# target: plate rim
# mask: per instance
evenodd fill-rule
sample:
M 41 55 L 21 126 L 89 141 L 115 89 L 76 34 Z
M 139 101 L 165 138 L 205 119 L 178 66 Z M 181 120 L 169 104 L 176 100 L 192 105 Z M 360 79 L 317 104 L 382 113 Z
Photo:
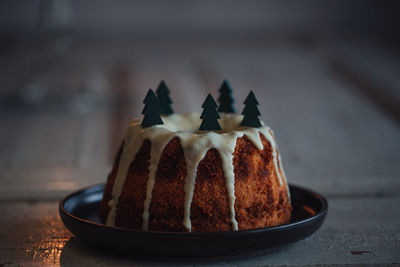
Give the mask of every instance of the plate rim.
M 139 234 L 163 236 L 172 236 L 176 237 L 181 236 L 197 236 L 206 237 L 223 236 L 235 234 L 237 236 L 242 235 L 254 234 L 277 231 L 283 231 L 297 226 L 306 224 L 315 220 L 320 217 L 325 217 L 329 207 L 327 199 L 321 194 L 301 186 L 290 183 L 288 185 L 289 188 L 295 188 L 299 190 L 304 191 L 312 195 L 319 200 L 322 205 L 321 209 L 313 215 L 305 219 L 280 225 L 254 229 L 233 231 L 215 232 L 178 232 L 156 231 L 146 231 L 115 226 L 110 226 L 80 218 L 67 211 L 64 206 L 69 199 L 77 195 L 81 194 L 90 189 L 93 189 L 97 187 L 105 187 L 105 183 L 100 183 L 91 185 L 70 193 L 60 200 L 59 205 L 59 213 L 61 217 L 66 216 L 76 221 L 95 227 L 111 231 L 127 231 L 134 234 Z M 66 226 L 63 220 L 62 219 L 64 225 Z

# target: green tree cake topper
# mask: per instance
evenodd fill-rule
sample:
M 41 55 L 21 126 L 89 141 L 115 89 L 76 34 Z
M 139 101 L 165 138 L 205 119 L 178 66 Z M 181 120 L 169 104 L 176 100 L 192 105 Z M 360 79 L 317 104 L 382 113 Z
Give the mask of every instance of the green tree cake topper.
M 232 96 L 232 89 L 230 85 L 227 80 L 224 80 L 219 90 L 220 94 L 218 100 L 219 103 L 218 112 L 231 113 L 236 113 L 235 109 L 233 105 L 234 101 L 234 99 Z
M 211 94 L 208 94 L 203 104 L 202 105 L 203 111 L 200 117 L 202 120 L 202 122 L 199 129 L 201 131 L 206 131 L 221 130 L 220 123 L 219 125 L 218 119 L 220 119 L 220 117 L 217 110 L 217 105 Z
M 257 128 L 262 126 L 258 116 L 261 115 L 257 107 L 259 104 L 253 92 L 251 90 L 249 94 L 247 97 L 244 102 L 245 106 L 242 112 L 242 115 L 244 115 L 242 122 L 241 122 L 240 126 L 245 126 L 250 127 Z
M 157 97 L 153 91 L 153 90 L 149 89 L 143 102 L 145 105 L 141 113 L 145 116 L 144 117 L 141 124 L 143 128 L 151 127 L 152 126 L 156 125 L 163 124 L 163 122 L 160 116 L 160 110 Z
M 169 96 L 170 92 L 167 86 L 164 81 L 161 81 L 156 91 L 158 99 L 158 103 L 161 111 L 161 114 L 165 115 L 169 115 L 174 113 L 173 109 L 171 107 L 172 101 L 170 97 Z

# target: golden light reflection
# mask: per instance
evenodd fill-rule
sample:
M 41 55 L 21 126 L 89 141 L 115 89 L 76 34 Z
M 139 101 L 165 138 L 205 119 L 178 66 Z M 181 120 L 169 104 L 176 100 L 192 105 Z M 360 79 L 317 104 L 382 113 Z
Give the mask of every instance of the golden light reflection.
M 63 225 L 58 215 L 56 203 L 42 203 L 28 204 L 20 203 L 15 205 L 15 210 L 20 214 L 24 214 L 24 216 L 4 222 L 4 229 L 7 229 L 8 237 L 8 258 L 11 263 L 43 266 L 44 265 L 59 265 L 61 253 L 68 240 L 73 236 Z
M 60 264 L 60 256 L 62 251 L 67 241 L 71 238 L 57 238 L 50 240 L 45 239 L 35 244 L 33 243 L 34 248 L 25 250 L 24 257 L 26 260 L 30 260 L 34 262 L 39 262 L 45 264 Z
M 312 215 L 315 215 L 316 213 L 316 211 L 310 207 L 305 205 L 301 206 L 302 209 L 306 211 Z

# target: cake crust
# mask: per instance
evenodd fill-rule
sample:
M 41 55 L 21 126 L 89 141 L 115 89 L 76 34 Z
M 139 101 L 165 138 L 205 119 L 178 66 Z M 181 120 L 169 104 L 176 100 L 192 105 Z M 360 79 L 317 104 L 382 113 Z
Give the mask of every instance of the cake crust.
M 239 230 L 255 229 L 283 224 L 289 222 L 292 208 L 289 199 L 285 178 L 280 185 L 277 172 L 284 176 L 278 158 L 278 170 L 275 171 L 275 164 L 273 160 L 273 147 L 264 135 L 260 132 L 260 139 L 262 143 L 263 149 L 258 149 L 247 136 L 237 138 L 233 156 L 233 165 L 235 178 L 234 193 L 236 199 L 234 203 L 235 217 Z M 184 213 L 184 191 L 186 172 L 186 162 L 180 138 L 175 136 L 168 143 L 162 152 L 155 177 L 155 181 L 149 211 L 148 230 L 181 232 L 189 230 L 183 225 Z M 226 182 L 220 154 L 217 149 L 211 147 L 199 163 L 197 169 L 193 197 L 190 209 L 191 232 L 212 232 L 233 231 Z M 143 214 L 147 183 L 149 176 L 151 141 L 146 138 L 130 166 L 116 209 L 115 226 L 141 230 L 143 226 Z M 122 144 L 108 178 L 103 199 L 100 206 L 100 218 L 105 223 L 110 210 L 109 202 L 112 198 L 112 192 L 119 166 L 124 144 Z

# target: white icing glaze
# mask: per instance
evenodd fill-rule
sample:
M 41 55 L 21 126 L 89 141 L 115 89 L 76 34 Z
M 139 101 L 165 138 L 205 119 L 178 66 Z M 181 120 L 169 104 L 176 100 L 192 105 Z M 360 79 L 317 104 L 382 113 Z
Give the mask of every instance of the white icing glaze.
M 124 136 L 124 146 L 122 152 L 119 166 L 113 188 L 111 200 L 109 201 L 110 211 L 106 221 L 106 225 L 115 225 L 116 210 L 118 203 L 130 166 L 139 150 L 144 140 L 148 139 L 151 140 L 151 145 L 149 175 L 146 191 L 146 198 L 144 203 L 143 222 L 143 230 L 147 230 L 148 226 L 149 212 L 158 164 L 163 150 L 173 137 L 179 137 L 180 139 L 186 163 L 187 174 L 186 175 L 184 191 L 185 191 L 184 216 L 183 224 L 187 230 L 191 232 L 190 210 L 194 192 L 197 167 L 200 162 L 205 156 L 209 149 L 214 148 L 219 152 L 225 177 L 232 225 L 232 230 L 238 230 L 238 225 L 235 216 L 235 192 L 234 188 L 235 182 L 233 163 L 233 155 L 237 139 L 245 135 L 259 150 L 263 149 L 260 133 L 262 133 L 271 145 L 273 160 L 277 177 L 281 186 L 283 185 L 280 169 L 283 175 L 283 179 L 286 179 L 279 157 L 279 167 L 278 165 L 277 148 L 272 131 L 266 125 L 259 128 L 240 127 L 240 123 L 242 119 L 242 115 L 226 114 L 221 114 L 220 124 L 223 131 L 212 132 L 202 132 L 197 130 L 201 122 L 199 114 L 193 113 L 188 113 L 184 114 L 174 114 L 162 117 L 164 124 L 146 128 L 142 128 L 140 124 L 142 120 L 135 120 L 131 123 Z
M 277 143 L 275 143 L 276 149 L 278 152 L 278 163 L 279 169 L 281 172 L 283 176 L 284 181 L 285 181 L 287 193 L 288 195 L 288 199 L 291 204 L 291 196 L 289 188 L 287 181 L 286 174 L 283 167 L 282 163 L 281 154 L 280 155 Z
M 170 133 L 161 134 L 152 139 L 151 140 L 150 164 L 149 169 L 149 176 L 147 184 L 146 193 L 146 198 L 144 203 L 143 222 L 143 227 L 142 225 L 143 230 L 148 230 L 148 224 L 150 204 L 152 197 L 152 192 L 154 187 L 155 181 L 156 172 L 158 167 L 159 160 L 163 151 L 165 147 L 174 136 Z

